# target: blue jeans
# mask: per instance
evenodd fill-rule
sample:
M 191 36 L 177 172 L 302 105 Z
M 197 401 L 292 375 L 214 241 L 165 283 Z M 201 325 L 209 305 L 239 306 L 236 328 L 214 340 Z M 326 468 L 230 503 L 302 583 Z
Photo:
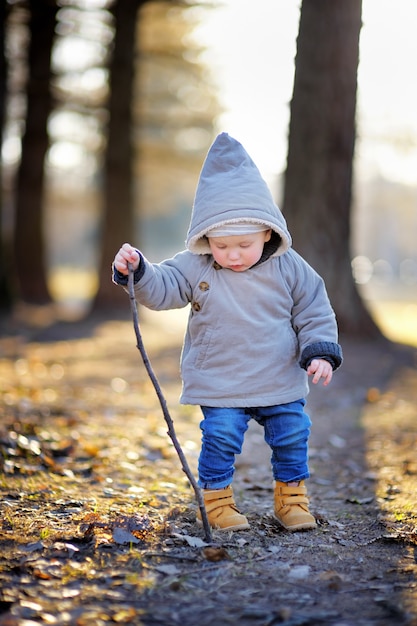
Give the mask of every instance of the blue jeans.
M 282 482 L 298 481 L 309 477 L 308 462 L 308 441 L 311 424 L 309 416 L 304 412 L 305 399 L 269 407 L 245 408 L 220 408 L 201 406 L 204 418 L 200 424 L 202 435 L 202 446 L 198 464 L 199 486 L 205 489 L 219 489 L 228 486 L 232 481 L 235 470 L 234 466 L 235 456 L 241 453 L 245 433 L 250 419 L 254 419 L 264 427 L 264 437 L 272 452 L 271 459 L 273 478 Z

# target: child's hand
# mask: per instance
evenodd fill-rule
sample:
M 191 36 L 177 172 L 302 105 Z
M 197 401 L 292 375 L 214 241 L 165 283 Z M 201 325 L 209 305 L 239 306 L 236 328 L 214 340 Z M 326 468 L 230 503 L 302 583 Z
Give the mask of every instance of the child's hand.
M 330 383 L 332 379 L 333 369 L 330 363 L 323 359 L 313 359 L 309 366 L 307 369 L 308 376 L 313 375 L 312 381 L 315 385 L 319 382 L 321 378 L 324 378 L 323 385 L 326 386 Z
M 129 243 L 125 243 L 120 249 L 116 255 L 114 261 L 114 267 L 121 273 L 128 276 L 128 263 L 132 263 L 133 270 L 137 269 L 139 265 L 140 258 L 136 249 L 132 247 Z

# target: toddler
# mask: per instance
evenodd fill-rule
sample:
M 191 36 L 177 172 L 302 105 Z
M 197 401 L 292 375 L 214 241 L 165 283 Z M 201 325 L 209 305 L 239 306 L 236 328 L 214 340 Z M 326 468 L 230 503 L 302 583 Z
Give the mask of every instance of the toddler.
M 200 406 L 203 416 L 201 423 L 202 442 L 198 465 L 199 484 L 202 489 L 209 522 L 213 528 L 227 531 L 249 528 L 248 520 L 236 507 L 232 489 L 235 456 L 241 452 L 245 433 L 251 417 L 263 426 L 265 439 L 271 449 L 272 474 L 275 481 L 274 510 L 278 522 L 290 532 L 316 528 L 315 517 L 310 513 L 305 480 L 309 477 L 308 458 L 308 443 L 311 421 L 304 409 L 310 374 L 313 383 L 329 384 L 333 373 L 342 363 L 342 351 L 338 343 L 337 324 L 322 279 L 291 246 L 291 237 L 284 219 L 258 169 L 242 145 L 226 133 L 221 133 L 213 143 L 204 162 L 197 187 L 186 243 L 186 250 L 160 263 L 150 263 L 142 253 L 126 242 L 117 253 L 113 265 L 113 281 L 126 287 L 129 261 L 133 265 L 135 290 L 138 301 L 150 309 L 160 310 L 191 306 L 181 358 L 182 393 L 180 403 Z

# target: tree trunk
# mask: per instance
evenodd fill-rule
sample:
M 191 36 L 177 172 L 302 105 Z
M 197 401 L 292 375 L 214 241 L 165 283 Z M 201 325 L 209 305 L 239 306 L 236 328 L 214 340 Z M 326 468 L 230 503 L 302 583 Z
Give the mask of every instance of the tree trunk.
M 352 276 L 350 248 L 350 218 L 352 195 L 352 168 L 355 139 L 355 117 L 359 39 L 361 24 L 361 0 L 338 2 L 331 0 L 303 0 L 297 46 L 296 66 L 289 135 L 289 144 L 283 207 L 293 238 L 294 247 L 325 279 L 329 295 L 336 313 L 341 333 L 378 337 L 382 335 L 364 305 L 358 293 Z
M 56 3 L 51 0 L 33 0 L 29 2 L 30 16 L 30 40 L 28 58 L 28 69 L 26 128 L 22 140 L 22 155 L 17 180 L 15 232 L 14 236 L 15 252 L 15 262 L 21 298 L 27 303 L 36 304 L 47 304 L 51 299 L 47 288 L 43 221 L 44 159 L 49 145 L 47 123 L 52 106 L 52 100 L 50 87 L 51 79 L 51 52 L 54 39 L 57 9 Z
M 4 231 L 4 220 L 3 218 L 4 208 L 2 159 L 0 158 L 0 310 L 3 312 L 9 312 L 12 304 L 12 291 L 10 274 L 11 274 L 10 244 Z M 8 71 L 5 50 L 5 29 L 8 10 L 5 3 L 0 3 L 0 76 L 4 78 L 0 82 L 0 147 L 3 143 L 3 132 L 5 117 L 5 107 L 7 88 L 7 79 Z
M 133 154 L 133 131 L 132 108 L 135 62 L 135 42 L 137 10 L 144 1 L 136 0 L 117 0 L 113 8 L 115 23 L 115 32 L 114 47 L 110 67 L 110 90 L 108 135 L 105 164 L 104 205 L 101 240 L 101 259 L 99 269 L 99 288 L 93 306 L 93 310 L 105 309 L 110 310 L 128 306 L 126 295 L 122 290 L 116 288 L 111 281 L 111 264 L 118 249 L 125 241 L 131 241 L 134 231 L 133 180 L 132 168 Z

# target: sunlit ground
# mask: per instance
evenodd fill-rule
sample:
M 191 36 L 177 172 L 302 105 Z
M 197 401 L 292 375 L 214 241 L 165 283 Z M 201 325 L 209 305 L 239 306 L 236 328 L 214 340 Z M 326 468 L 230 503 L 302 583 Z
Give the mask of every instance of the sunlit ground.
M 93 296 L 97 288 L 97 278 L 96 273 L 80 269 L 58 268 L 51 273 L 49 280 L 51 292 L 65 317 L 74 317 L 81 316 L 88 307 L 88 302 Z M 391 340 L 402 343 L 417 346 L 417 303 L 386 299 L 379 301 L 374 299 L 367 301 L 367 305 L 382 332 Z M 180 318 L 185 316 L 179 312 L 172 314 Z

